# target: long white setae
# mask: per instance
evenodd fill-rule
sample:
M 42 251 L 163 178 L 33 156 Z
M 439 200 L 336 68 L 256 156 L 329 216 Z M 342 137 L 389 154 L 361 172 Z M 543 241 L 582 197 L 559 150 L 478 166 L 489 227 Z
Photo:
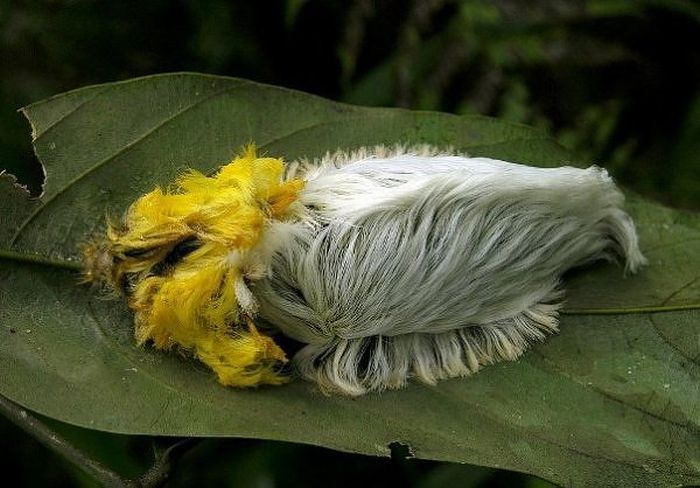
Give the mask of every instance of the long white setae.
M 378 148 L 328 155 L 318 161 L 292 163 L 285 176 L 303 178 L 307 184 L 300 194 L 297 220 L 271 223 L 262 246 L 270 260 L 269 276 L 250 285 L 259 306 L 259 315 L 287 335 L 304 344 L 292 360 L 301 374 L 327 390 L 356 395 L 369 391 L 403 387 L 411 377 L 427 383 L 476 372 L 482 365 L 518 358 L 530 344 L 556 331 L 563 294 L 560 279 L 567 270 L 597 260 L 623 258 L 626 272 L 635 272 L 645 261 L 639 249 L 634 223 L 622 209 L 624 197 L 603 168 L 536 168 L 498 160 L 450 154 L 428 147 L 386 149 Z

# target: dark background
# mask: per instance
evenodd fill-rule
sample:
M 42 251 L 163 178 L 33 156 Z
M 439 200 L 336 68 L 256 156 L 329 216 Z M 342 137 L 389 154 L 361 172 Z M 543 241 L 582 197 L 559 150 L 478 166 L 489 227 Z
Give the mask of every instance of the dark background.
M 73 88 L 154 73 L 183 70 L 242 77 L 301 90 L 351 103 L 490 115 L 543 128 L 583 159 L 606 166 L 623 185 L 674 207 L 700 210 L 700 3 L 684 0 L 527 0 L 321 1 L 317 0 L 253 1 L 196 0 L 106 1 L 91 0 L 15 1 L 0 0 L 0 168 L 14 173 L 37 194 L 42 174 L 31 150 L 28 125 L 15 110 L 24 105 Z M 179 462 L 173 486 L 199 484 L 243 487 L 346 486 L 511 486 L 544 487 L 546 482 L 515 473 L 408 459 L 397 449 L 392 460 L 337 453 L 319 448 L 261 441 L 207 440 Z M 0 418 L 0 450 L 6 473 L 15 473 L 23 484 L 59 485 L 90 484 L 88 479 Z M 168 441 L 101 434 L 52 423 L 75 442 L 123 474 L 135 476 L 150 464 L 153 445 Z

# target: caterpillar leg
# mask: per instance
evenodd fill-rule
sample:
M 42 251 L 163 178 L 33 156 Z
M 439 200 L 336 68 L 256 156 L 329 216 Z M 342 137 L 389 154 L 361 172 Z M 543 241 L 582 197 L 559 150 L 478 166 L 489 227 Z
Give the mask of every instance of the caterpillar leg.
M 324 344 L 310 344 L 301 349 L 294 357 L 295 366 L 302 376 L 319 384 L 324 391 L 355 395 L 360 395 L 372 391 L 402 388 L 411 377 L 428 384 L 434 384 L 439 380 L 470 375 L 476 372 L 483 366 L 503 360 L 515 360 L 525 352 L 531 343 L 543 340 L 548 335 L 558 331 L 558 311 L 561 306 L 559 293 L 551 295 L 557 300 L 539 303 L 513 317 L 481 325 L 472 325 L 441 333 L 413 333 L 396 336 L 383 336 L 379 335 L 353 339 L 336 338 Z
M 227 386 L 246 387 L 262 384 L 271 384 L 275 385 L 287 382 L 287 378 L 279 373 L 279 364 L 286 362 L 285 354 L 270 337 L 260 334 L 252 323 L 249 323 L 250 330 L 245 333 L 239 332 L 234 335 L 219 331 L 207 330 L 201 332 L 196 342 L 192 346 L 195 356 L 215 372 L 220 383 Z

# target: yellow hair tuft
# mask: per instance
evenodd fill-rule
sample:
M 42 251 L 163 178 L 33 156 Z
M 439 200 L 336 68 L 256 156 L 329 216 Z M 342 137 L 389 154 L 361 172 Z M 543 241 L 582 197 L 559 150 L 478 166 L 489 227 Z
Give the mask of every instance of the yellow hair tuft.
M 240 387 L 282 383 L 287 379 L 279 371 L 279 366 L 287 361 L 285 354 L 272 338 L 260 332 L 252 322 L 256 306 L 246 283 L 256 277 L 246 275 L 244 264 L 259 270 L 261 263 L 252 262 L 256 253 L 250 253 L 260 241 L 271 219 L 286 219 L 304 184 L 301 180 L 282 181 L 284 165 L 280 159 L 258 157 L 254 144 L 211 177 L 194 170 L 184 172 L 167 191 L 157 187 L 134 202 L 119 223 L 108 222 L 106 240 L 85 246 L 86 267 L 85 281 L 105 281 L 115 290 L 125 290 L 129 296 L 129 305 L 135 313 L 135 335 L 138 344 L 151 343 L 159 349 L 178 347 L 189 351 L 214 370 L 221 384 Z

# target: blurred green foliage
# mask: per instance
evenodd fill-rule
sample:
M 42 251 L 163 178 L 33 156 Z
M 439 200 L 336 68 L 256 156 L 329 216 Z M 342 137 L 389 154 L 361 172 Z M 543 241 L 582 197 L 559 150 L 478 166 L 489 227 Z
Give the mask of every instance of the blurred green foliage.
M 14 110 L 30 102 L 83 85 L 166 71 L 187 70 L 237 76 L 294 88 L 350 103 L 395 106 L 462 113 L 477 112 L 545 128 L 585 159 L 605 165 L 625 184 L 674 206 L 700 208 L 700 166 L 696 158 L 700 126 L 700 55 L 700 4 L 687 0 L 515 0 L 329 1 L 293 0 L 259 3 L 222 0 L 165 0 L 106 2 L 97 0 L 5 1 L 0 11 L 0 56 L 4 72 L 0 85 L 0 166 L 13 170 L 36 191 L 42 175 L 31 155 L 26 124 Z
M 8 169 L 38 195 L 43 175 L 31 152 L 28 126 L 16 109 L 39 99 L 81 86 L 159 72 L 186 70 L 242 77 L 294 88 L 351 103 L 490 115 L 543 128 L 586 160 L 607 166 L 624 184 L 673 206 L 700 209 L 700 4 L 687 0 L 425 0 L 346 1 L 295 0 L 259 2 L 216 0 L 162 0 L 109 2 L 97 0 L 1 0 L 0 11 L 0 169 Z M 302 486 L 395 484 L 422 487 L 453 486 L 547 486 L 541 480 L 488 469 L 401 459 L 375 459 L 302 446 L 259 441 L 208 440 L 183 459 L 175 474 L 174 487 L 200 483 L 227 486 Z M 27 483 L 61 485 L 90 484 L 89 480 L 44 451 L 5 420 L 0 425 L 5 467 Z M 133 477 L 151 462 L 148 439 L 101 434 L 58 425 L 58 429 L 123 474 Z M 42 456 L 42 469 L 36 470 L 36 456 Z

